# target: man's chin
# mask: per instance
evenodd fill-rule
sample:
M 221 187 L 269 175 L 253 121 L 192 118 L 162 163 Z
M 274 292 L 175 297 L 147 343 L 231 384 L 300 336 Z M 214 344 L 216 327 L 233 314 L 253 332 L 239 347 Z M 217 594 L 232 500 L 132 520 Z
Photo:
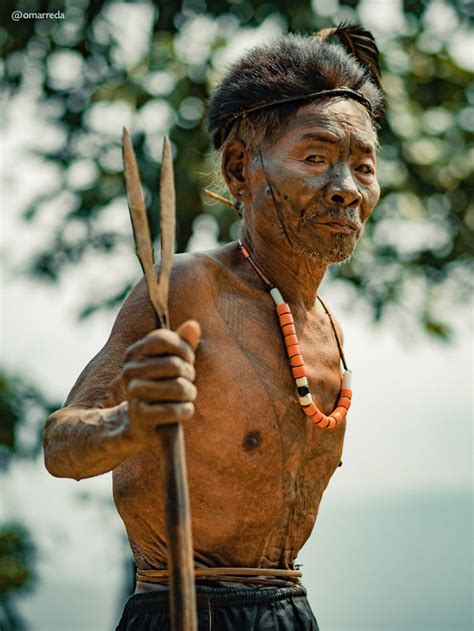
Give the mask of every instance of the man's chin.
M 328 264 L 338 264 L 343 263 L 349 260 L 352 256 L 356 247 L 346 248 L 331 252 L 327 256 Z
M 300 254 L 323 266 L 327 266 L 333 264 L 340 264 L 350 259 L 354 252 L 355 248 L 355 243 L 350 244 L 340 241 L 333 244 L 333 246 L 328 249 L 321 250 L 319 249 L 311 249 L 301 246 L 298 249 Z

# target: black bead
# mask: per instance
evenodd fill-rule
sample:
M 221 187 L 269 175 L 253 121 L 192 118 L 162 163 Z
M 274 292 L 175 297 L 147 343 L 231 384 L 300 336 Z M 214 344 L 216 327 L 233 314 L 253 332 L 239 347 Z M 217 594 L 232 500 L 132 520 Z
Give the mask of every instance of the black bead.
M 310 390 L 308 386 L 300 386 L 302 387 L 297 387 L 297 391 L 299 395 L 300 396 L 304 396 L 310 393 Z
M 338 467 L 341 467 L 343 463 L 341 460 L 340 463 L 339 462 Z

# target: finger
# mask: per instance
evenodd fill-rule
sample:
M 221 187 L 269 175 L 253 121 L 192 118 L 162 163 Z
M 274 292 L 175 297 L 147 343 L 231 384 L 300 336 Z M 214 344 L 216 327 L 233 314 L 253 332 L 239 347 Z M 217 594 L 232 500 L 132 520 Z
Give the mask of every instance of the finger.
M 166 357 L 156 357 L 132 361 L 128 362 L 124 365 L 122 373 L 125 380 L 130 381 L 136 378 L 149 380 L 163 378 L 183 377 L 192 382 L 195 380 L 196 373 L 193 365 L 177 356 L 173 355 Z
M 194 363 L 194 353 L 189 344 L 185 341 L 175 332 L 165 329 L 157 329 L 148 334 L 147 336 L 129 347 L 126 353 L 125 360 L 126 362 L 144 357 L 148 357 L 167 354 L 177 355 L 187 362 Z
M 175 401 L 180 402 L 195 401 L 197 394 L 197 389 L 190 381 L 182 377 L 174 379 L 155 381 L 138 379 L 134 379 L 129 383 L 128 390 L 129 399 L 137 399 L 147 402 L 160 402 Z
M 138 417 L 139 421 L 148 424 L 164 424 L 184 421 L 190 419 L 194 414 L 194 406 L 191 402 L 181 403 L 169 403 L 151 404 L 143 402 L 130 403 L 130 412 L 133 416 Z
M 199 343 L 201 335 L 201 329 L 199 323 L 195 320 L 187 320 L 179 326 L 176 332 L 179 336 L 187 342 L 194 352 L 195 351 Z

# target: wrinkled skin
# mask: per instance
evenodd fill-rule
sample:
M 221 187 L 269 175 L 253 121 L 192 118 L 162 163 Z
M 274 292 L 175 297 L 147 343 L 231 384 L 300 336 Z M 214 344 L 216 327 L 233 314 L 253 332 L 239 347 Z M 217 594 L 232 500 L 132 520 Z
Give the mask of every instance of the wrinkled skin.
M 184 420 L 195 560 L 202 565 L 289 568 L 313 528 L 322 494 L 341 457 L 345 424 L 327 432 L 313 425 L 304 415 L 298 403 L 271 297 L 234 242 L 210 252 L 176 256 L 171 279 L 170 310 L 172 327 L 177 331 L 154 331 L 154 315 L 142 280 L 124 303 L 107 344 L 83 371 L 63 408 L 49 417 L 44 436 L 46 464 L 51 474 L 79 479 L 113 470 L 115 503 L 128 532 L 137 565 L 142 568 L 166 567 L 165 535 L 155 425 L 159 422 Z M 375 173 L 375 136 L 365 109 L 353 100 L 330 99 L 302 107 L 267 147 L 262 145 L 260 155 L 236 141 L 228 143 L 223 156 L 223 173 L 232 194 L 243 203 L 245 222 L 242 237 L 258 265 L 273 280 L 291 306 L 316 405 L 327 415 L 334 409 L 341 385 L 339 354 L 329 320 L 315 296 L 328 265 L 349 258 L 380 195 Z M 323 225 L 326 221 L 351 223 L 352 228 Z

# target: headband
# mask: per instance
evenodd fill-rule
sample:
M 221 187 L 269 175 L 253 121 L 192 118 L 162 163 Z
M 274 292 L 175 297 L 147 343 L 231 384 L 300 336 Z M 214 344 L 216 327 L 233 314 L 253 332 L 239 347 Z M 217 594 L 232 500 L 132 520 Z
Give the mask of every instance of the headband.
M 295 96 L 264 103 L 242 110 L 227 117 L 227 125 L 241 117 L 245 118 L 250 113 L 263 109 L 269 108 L 283 104 L 310 99 L 314 100 L 327 97 L 339 97 L 352 98 L 365 106 L 371 117 L 373 113 L 373 109 L 370 101 L 359 92 L 343 86 L 339 88 L 324 90 L 304 95 Z

